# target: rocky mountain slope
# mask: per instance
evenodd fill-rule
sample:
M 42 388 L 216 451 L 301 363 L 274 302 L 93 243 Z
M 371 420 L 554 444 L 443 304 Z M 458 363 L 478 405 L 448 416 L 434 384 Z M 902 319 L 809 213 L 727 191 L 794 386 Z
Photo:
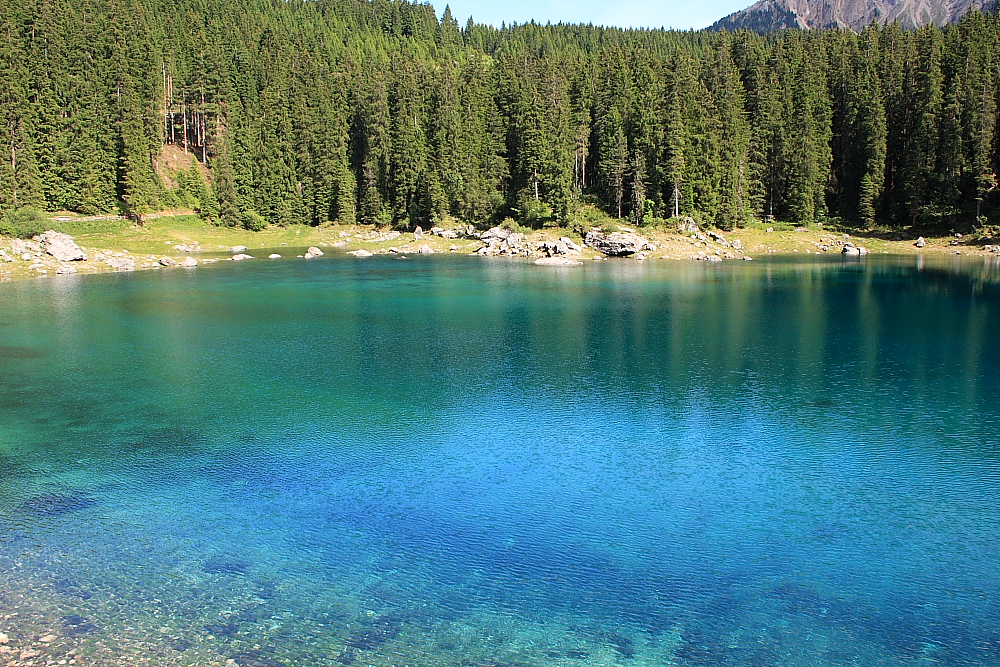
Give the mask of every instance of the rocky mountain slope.
M 812 29 L 843 28 L 859 31 L 873 22 L 883 24 L 897 21 L 904 29 L 929 24 L 941 26 L 955 22 L 972 10 L 995 11 L 999 0 L 760 0 L 748 8 L 724 17 L 710 27 L 710 31 L 746 29 L 761 33 L 790 28 Z

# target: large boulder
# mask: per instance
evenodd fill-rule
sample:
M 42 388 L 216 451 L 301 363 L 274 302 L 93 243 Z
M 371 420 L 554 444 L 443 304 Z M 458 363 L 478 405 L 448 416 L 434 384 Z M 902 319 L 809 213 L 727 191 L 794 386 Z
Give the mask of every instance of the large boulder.
M 187 268 L 193 268 L 198 266 L 198 260 L 191 257 L 186 257 L 181 261 L 181 266 Z
M 71 236 L 51 230 L 49 230 L 40 235 L 39 241 L 43 249 L 57 260 L 61 262 L 78 261 L 87 259 L 85 255 Z
M 309 247 L 306 252 L 304 256 L 305 258 L 309 258 L 316 257 L 324 255 L 323 251 L 317 247 Z
M 647 239 L 632 232 L 614 232 L 607 234 L 599 230 L 590 230 L 585 237 L 585 244 L 607 256 L 630 256 L 645 249 L 650 245 Z

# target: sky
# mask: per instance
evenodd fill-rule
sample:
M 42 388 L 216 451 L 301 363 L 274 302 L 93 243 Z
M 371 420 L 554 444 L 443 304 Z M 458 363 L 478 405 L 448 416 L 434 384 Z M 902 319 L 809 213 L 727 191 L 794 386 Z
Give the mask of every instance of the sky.
M 501 22 L 526 23 L 533 19 L 539 23 L 592 23 L 596 25 L 627 27 L 675 28 L 683 30 L 704 28 L 726 15 L 749 6 L 755 0 L 630 0 L 626 1 L 576 0 L 506 0 L 502 2 L 487 0 L 430 0 L 440 17 L 447 3 L 461 26 L 471 15 L 476 22 L 500 26 Z

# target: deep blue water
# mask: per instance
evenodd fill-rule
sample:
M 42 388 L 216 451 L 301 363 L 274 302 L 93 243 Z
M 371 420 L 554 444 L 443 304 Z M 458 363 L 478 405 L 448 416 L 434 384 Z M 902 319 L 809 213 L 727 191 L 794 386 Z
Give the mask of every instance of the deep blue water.
M 1000 268 L 994 260 L 762 261 L 716 265 L 611 261 L 564 269 L 466 257 L 378 258 L 263 262 L 107 276 L 67 276 L 0 285 L 0 628 L 18 650 L 51 633 L 45 656 L 90 664 L 239 665 L 447 665 L 485 667 L 560 665 L 1000 665 Z

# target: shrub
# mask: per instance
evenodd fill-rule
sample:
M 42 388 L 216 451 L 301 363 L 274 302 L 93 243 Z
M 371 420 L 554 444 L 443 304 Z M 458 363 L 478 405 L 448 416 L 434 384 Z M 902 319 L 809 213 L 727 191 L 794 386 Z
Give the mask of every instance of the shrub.
M 28 207 L 24 207 L 8 212 L 0 222 L 0 235 L 27 239 L 42 233 L 51 226 L 51 222 L 42 211 Z
M 255 211 L 245 211 L 239 214 L 239 218 L 240 226 L 247 230 L 255 232 L 261 231 L 266 228 L 267 224 L 266 220 L 259 214 Z

